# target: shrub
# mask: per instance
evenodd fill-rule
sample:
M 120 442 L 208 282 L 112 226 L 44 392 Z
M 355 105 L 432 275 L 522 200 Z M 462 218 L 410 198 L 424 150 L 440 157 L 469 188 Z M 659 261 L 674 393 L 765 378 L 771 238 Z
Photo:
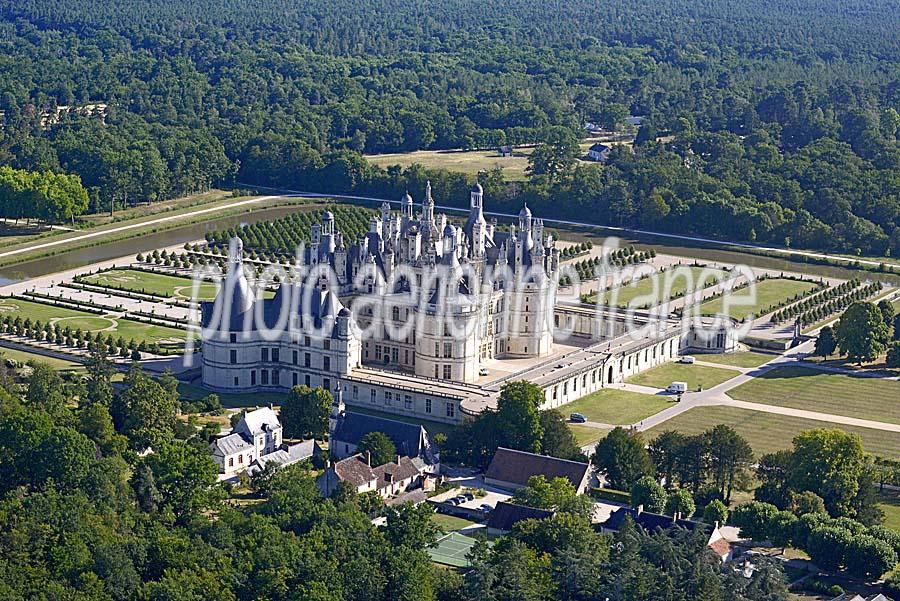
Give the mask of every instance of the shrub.
M 661 513 L 665 510 L 667 499 L 667 494 L 663 487 L 652 476 L 644 476 L 637 481 L 632 487 L 631 492 L 631 501 L 633 508 L 642 505 L 644 510 L 654 513 Z
M 731 514 L 731 523 L 739 528 L 742 536 L 756 540 L 764 540 L 768 534 L 767 530 L 768 524 L 771 519 L 778 511 L 777 507 L 771 504 L 756 501 L 752 501 L 738 506 Z
M 703 521 L 709 524 L 713 524 L 717 523 L 721 525 L 725 524 L 727 521 L 729 512 L 727 506 L 719 499 L 714 499 L 706 505 L 703 511 Z

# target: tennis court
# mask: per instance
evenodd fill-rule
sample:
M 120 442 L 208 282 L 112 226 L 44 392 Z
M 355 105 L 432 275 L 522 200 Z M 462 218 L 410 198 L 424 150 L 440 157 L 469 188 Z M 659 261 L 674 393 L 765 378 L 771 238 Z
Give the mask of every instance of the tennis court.
M 439 564 L 457 567 L 469 567 L 469 562 L 466 556 L 471 548 L 476 544 L 476 539 L 453 532 L 438 540 L 437 544 L 433 547 L 427 549 L 432 561 Z

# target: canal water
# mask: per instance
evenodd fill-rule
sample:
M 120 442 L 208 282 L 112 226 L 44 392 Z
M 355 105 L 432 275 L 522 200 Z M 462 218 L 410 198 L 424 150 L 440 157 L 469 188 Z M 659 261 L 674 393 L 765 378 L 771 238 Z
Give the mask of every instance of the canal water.
M 67 251 L 62 251 L 54 255 L 21 263 L 0 267 L 0 286 L 6 285 L 41 276 L 125 256 L 133 256 L 139 253 L 201 239 L 209 232 L 236 226 L 279 218 L 304 209 L 297 206 L 284 206 L 264 209 L 179 227 L 113 242 Z
M 241 225 L 280 218 L 298 211 L 309 210 L 309 206 L 295 206 L 268 208 L 211 220 L 114 242 L 68 251 L 62 251 L 55 255 L 0 268 L 0 286 L 120 257 L 133 256 L 139 253 L 200 239 L 208 232 Z M 770 256 L 765 256 L 734 250 L 719 245 L 699 243 L 695 244 L 651 235 L 638 235 L 609 230 L 578 228 L 574 227 L 565 231 L 565 239 L 578 241 L 590 239 L 594 244 L 601 244 L 606 235 L 619 237 L 621 246 L 633 245 L 640 250 L 655 249 L 657 253 L 694 258 L 705 263 L 745 264 L 753 267 L 806 273 L 842 279 L 874 279 L 900 286 L 900 277 L 892 274 L 883 274 Z

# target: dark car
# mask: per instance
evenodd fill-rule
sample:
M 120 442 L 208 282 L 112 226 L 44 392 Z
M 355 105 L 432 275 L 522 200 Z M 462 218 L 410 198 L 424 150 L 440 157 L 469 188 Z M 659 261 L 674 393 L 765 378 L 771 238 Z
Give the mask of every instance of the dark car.
M 588 421 L 585 415 L 578 413 L 571 413 L 569 418 L 571 422 L 578 423 L 585 423 Z

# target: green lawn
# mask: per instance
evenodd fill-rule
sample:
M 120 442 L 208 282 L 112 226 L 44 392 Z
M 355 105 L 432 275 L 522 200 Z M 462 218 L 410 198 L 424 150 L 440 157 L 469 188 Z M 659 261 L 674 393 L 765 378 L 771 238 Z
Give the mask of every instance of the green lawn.
M 672 362 L 661 365 L 636 375 L 628 379 L 629 383 L 659 388 L 665 388 L 673 382 L 680 381 L 686 382 L 689 391 L 695 391 L 699 385 L 707 389 L 722 383 L 738 375 L 737 371 L 730 369 L 705 366 L 694 364 L 684 364 Z
M 28 318 L 33 321 L 40 320 L 43 324 L 58 319 L 82 319 L 95 317 L 93 314 L 79 310 L 53 306 L 48 304 L 35 302 L 15 297 L 0 298 L 0 317 L 10 316 L 14 318 L 21 317 L 23 321 Z
M 80 363 L 73 361 L 43 355 L 5 347 L 0 347 L 0 360 L 5 359 L 11 359 L 23 364 L 33 361 L 47 364 L 59 371 L 80 371 L 84 370 L 84 366 Z
M 472 521 L 458 517 L 439 513 L 434 513 L 432 517 L 432 521 L 439 526 L 440 526 L 445 533 L 454 532 L 473 525 L 477 522 Z
M 602 389 L 558 408 L 566 417 L 571 413 L 575 412 L 584 414 L 590 421 L 615 425 L 626 425 L 638 422 L 645 418 L 658 412 L 670 405 L 671 399 L 664 396 L 651 395 L 616 389 Z
M 574 434 L 578 445 L 582 446 L 599 441 L 601 438 L 605 437 L 609 430 L 601 428 L 596 428 L 581 424 L 575 424 L 569 423 L 568 425 Z
M 725 424 L 730 426 L 747 439 L 757 456 L 767 453 L 791 447 L 793 438 L 802 431 L 819 428 L 837 428 L 860 435 L 866 451 L 888 457 L 900 458 L 900 433 L 841 425 L 820 421 L 725 406 L 709 406 L 691 409 L 655 427 L 648 432 L 649 440 L 665 430 L 675 430 L 691 435 L 700 433 L 718 424 Z
M 755 283 L 756 299 L 752 305 L 743 305 L 735 306 L 734 303 L 749 300 L 751 293 L 750 288 L 741 289 L 732 294 L 729 300 L 729 309 L 728 314 L 735 319 L 741 320 L 750 315 L 757 317 L 769 307 L 793 297 L 798 294 L 804 293 L 817 288 L 816 283 L 780 278 L 773 278 L 760 281 Z M 723 301 L 722 296 L 704 303 L 700 307 L 700 312 L 705 315 L 715 315 L 723 312 Z
M 727 272 L 717 269 L 707 269 L 702 267 L 682 265 L 650 277 L 644 278 L 603 293 L 603 304 L 626 308 L 635 299 L 640 299 L 634 306 L 656 305 L 674 296 L 683 294 L 687 291 L 705 288 L 728 278 Z M 705 279 L 701 284 L 700 279 L 704 271 L 708 272 Z M 597 302 L 595 297 L 591 302 Z
M 178 345 L 183 344 L 186 338 L 186 331 L 170 327 L 144 323 L 123 318 L 117 320 L 117 325 L 114 336 L 121 336 L 127 341 L 133 338 L 137 341 L 145 340 L 147 342 L 157 342 L 161 344 L 173 344 Z
M 885 514 L 884 526 L 900 532 L 900 492 L 887 490 L 879 491 L 879 506 Z
M 257 393 L 237 394 L 217 393 L 221 403 L 226 408 L 238 408 L 260 406 L 271 404 L 280 405 L 288 394 L 285 392 L 265 392 Z M 198 400 L 213 393 L 212 392 L 200 386 L 180 382 L 178 386 L 178 391 L 181 398 L 191 401 Z
M 133 338 L 136 341 L 182 344 L 186 336 L 185 331 L 171 327 L 147 324 L 125 318 L 100 316 L 78 310 L 16 298 L 1 298 L 0 303 L 0 316 L 8 314 L 46 323 L 59 323 L 61 327 L 69 326 L 72 331 L 80 328 L 84 331 L 96 332 L 101 331 L 116 338 L 121 336 L 127 341 Z
M 114 269 L 85 276 L 81 279 L 86 283 L 101 285 L 135 292 L 139 292 L 167 298 L 173 297 L 190 298 L 192 293 L 192 282 L 190 278 L 141 271 L 130 269 Z M 214 282 L 203 282 L 199 289 L 199 300 L 211 300 L 215 298 L 217 286 Z
M 741 351 L 730 353 L 693 353 L 697 360 L 727 366 L 748 368 L 757 367 L 776 358 L 777 355 L 752 351 Z
M 786 366 L 771 370 L 728 392 L 731 397 L 740 400 L 865 419 L 900 424 L 900 382 L 878 378 L 853 376 L 844 374 L 830 373 L 804 367 Z

